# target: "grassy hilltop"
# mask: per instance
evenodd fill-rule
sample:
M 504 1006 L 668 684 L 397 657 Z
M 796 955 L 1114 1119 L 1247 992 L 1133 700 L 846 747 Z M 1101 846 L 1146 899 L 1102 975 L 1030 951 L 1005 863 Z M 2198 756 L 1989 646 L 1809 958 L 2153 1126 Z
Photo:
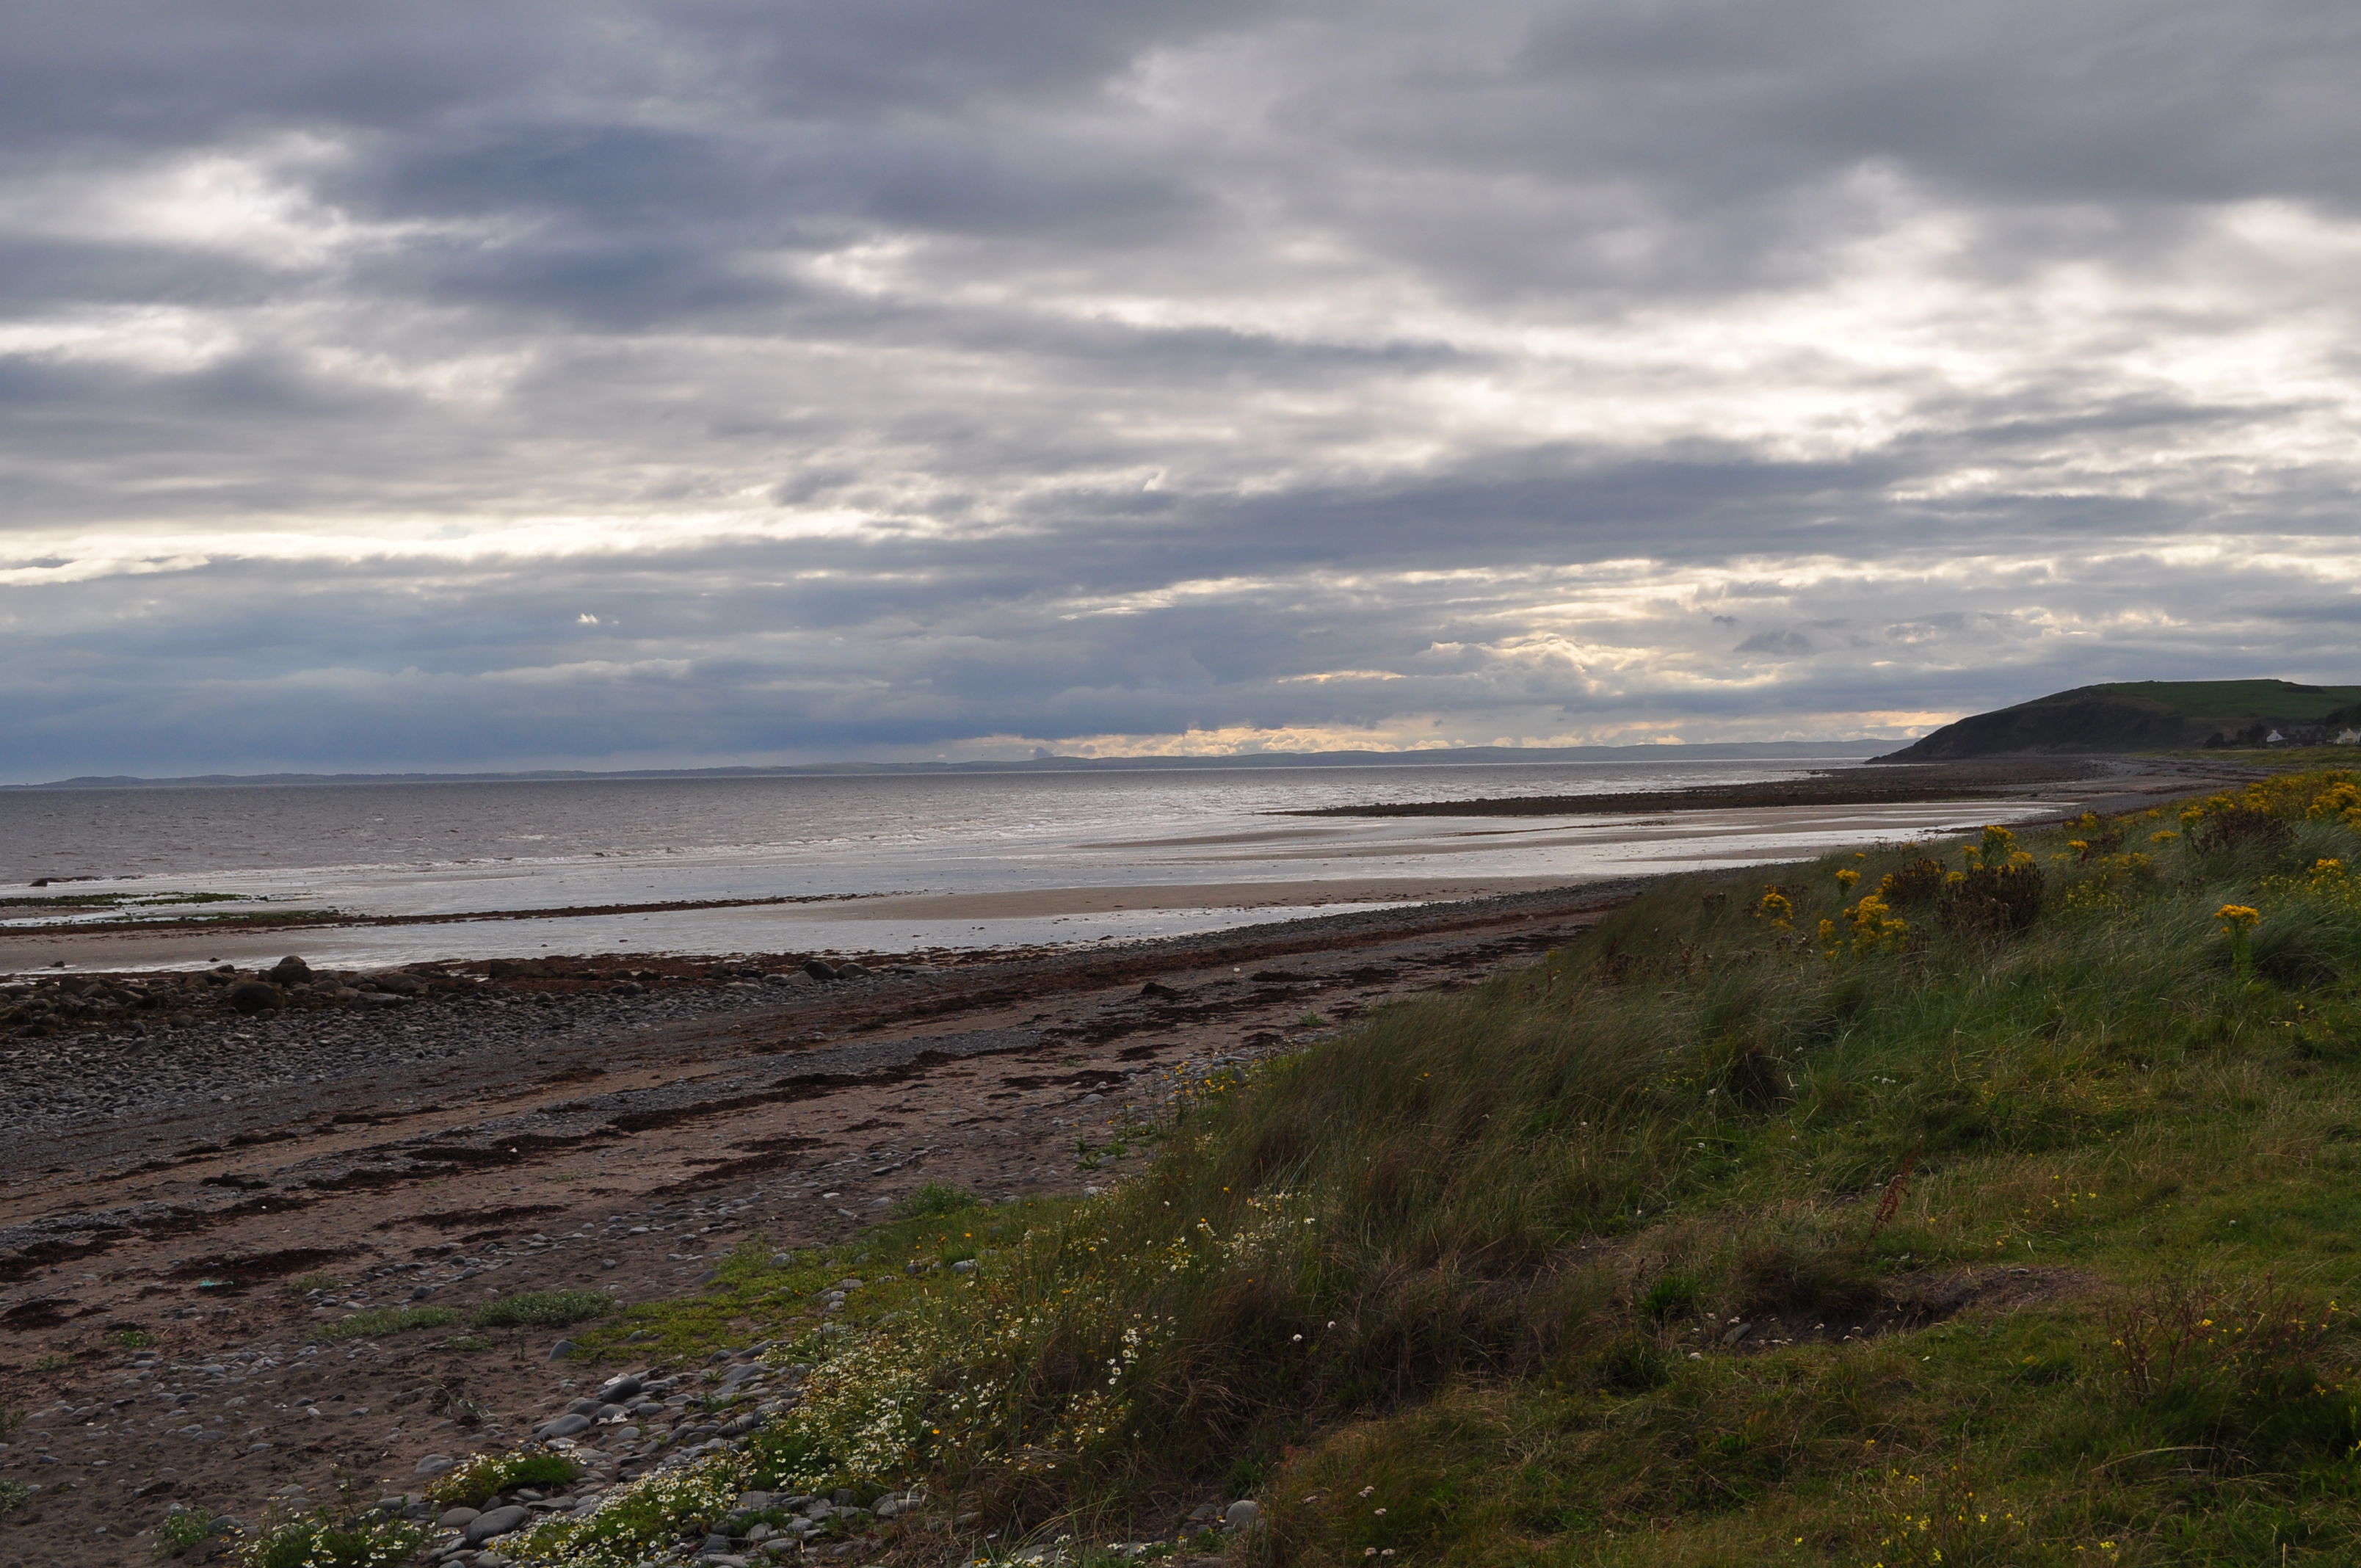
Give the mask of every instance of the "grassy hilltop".
M 892 1526 L 882 1550 L 905 1562 L 963 1562 L 1068 1536 L 1067 1555 L 1171 1526 L 1206 1496 L 1257 1497 L 1263 1526 L 1227 1543 L 1235 1562 L 1273 1565 L 2347 1563 L 2361 1560 L 2361 792 L 2353 774 L 2286 775 L 2190 808 L 1735 874 L 1672 879 L 1549 961 L 1462 993 L 1418 999 L 1189 1099 L 1110 1194 L 1077 1202 L 974 1207 L 945 1192 L 857 1242 L 784 1266 L 752 1244 L 700 1299 L 635 1308 L 585 1348 L 686 1364 L 713 1343 L 782 1335 L 777 1359 L 810 1362 L 802 1401 L 737 1450 L 618 1491 L 589 1519 L 544 1525 L 520 1562 L 621 1566 L 749 1525 L 741 1491 L 923 1486 L 936 1501 Z M 873 1282 L 821 1331 L 817 1294 L 859 1256 Z
M 2293 724 L 2353 724 L 2361 721 L 2361 686 L 2313 686 L 2277 680 L 2112 683 L 2077 688 L 1954 721 L 1881 761 L 1932 762 L 2020 751 L 2078 752 L 2165 750 L 2235 742 L 2248 733 L 2257 742 L 2270 728 Z

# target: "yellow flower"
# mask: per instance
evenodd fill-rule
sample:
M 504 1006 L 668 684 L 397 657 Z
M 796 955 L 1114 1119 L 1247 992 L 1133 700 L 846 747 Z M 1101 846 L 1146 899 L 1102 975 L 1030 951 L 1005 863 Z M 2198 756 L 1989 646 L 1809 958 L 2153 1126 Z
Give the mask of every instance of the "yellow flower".
M 2253 927 L 2259 920 L 2259 912 L 2256 907 L 2226 903 L 2215 912 L 2214 918 L 2224 922 L 2223 929 L 2225 934 L 2235 930 L 2241 931 Z
M 1842 888 L 1849 892 L 1860 880 L 1861 873 L 1857 870 L 1850 868 L 1843 868 L 1835 872 L 1835 879 Z

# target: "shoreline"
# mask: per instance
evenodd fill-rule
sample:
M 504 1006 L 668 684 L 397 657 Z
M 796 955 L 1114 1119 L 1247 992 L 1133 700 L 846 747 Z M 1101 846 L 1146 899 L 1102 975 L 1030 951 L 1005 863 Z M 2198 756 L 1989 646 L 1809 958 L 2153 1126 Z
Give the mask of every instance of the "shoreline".
M 2197 789 L 2253 773 L 2237 765 L 2171 758 L 2091 757 L 2001 758 L 1955 762 L 1866 764 L 1859 768 L 1818 771 L 1804 778 L 1665 790 L 1571 795 L 1494 797 L 1475 800 L 1389 803 L 1306 808 L 1271 814 L 1295 817 L 1551 817 L 1950 803 L 1968 805 L 2004 800 L 2028 800 L 2054 794 L 2109 798 L 2127 787 L 2147 795 L 2158 787 Z
M 160 969 L 269 961 L 293 947 L 343 968 L 596 952 L 666 956 L 775 951 L 912 952 L 1134 941 L 1252 924 L 1268 910 L 1310 912 L 1336 905 L 1421 905 L 1580 885 L 1628 876 L 1805 859 L 1838 843 L 1945 834 L 1994 812 L 2015 821 L 2131 805 L 2218 785 L 2227 776 L 2221 766 L 2119 761 L 2003 769 L 1913 768 L 1907 788 L 1850 770 L 1816 778 L 1640 794 L 1334 807 L 1272 816 L 1459 818 L 1463 822 L 1360 838 L 1310 827 L 1199 839 L 1142 840 L 1143 852 L 1186 849 L 1187 859 L 1141 867 L 1138 880 L 1018 886 L 752 895 L 488 907 L 355 909 L 348 889 L 324 889 L 328 907 L 242 910 L 212 919 L 71 919 L 0 927 L 0 973 Z M 1531 827 L 1486 822 L 1540 817 Z

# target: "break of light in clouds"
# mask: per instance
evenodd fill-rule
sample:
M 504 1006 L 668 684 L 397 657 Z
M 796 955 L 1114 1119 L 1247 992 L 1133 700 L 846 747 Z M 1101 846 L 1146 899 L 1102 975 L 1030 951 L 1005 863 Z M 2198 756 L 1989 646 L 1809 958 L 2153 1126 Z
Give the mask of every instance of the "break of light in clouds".
M 682 764 L 828 758 L 1902 735 L 1970 710 L 2093 679 L 2257 674 L 2356 679 L 2355 524 L 2361 15 L 2329 4 L 1713 3 L 1344 5 L 567 4 L 18 7 L 0 64 L 1 773 Z

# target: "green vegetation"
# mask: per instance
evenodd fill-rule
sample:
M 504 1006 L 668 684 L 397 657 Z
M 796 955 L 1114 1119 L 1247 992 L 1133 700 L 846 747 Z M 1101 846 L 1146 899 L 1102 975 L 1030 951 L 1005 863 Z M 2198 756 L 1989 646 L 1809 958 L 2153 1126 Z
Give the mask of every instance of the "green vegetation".
M 286 1281 L 283 1288 L 287 1293 L 301 1296 L 315 1290 L 333 1291 L 342 1288 L 344 1283 L 340 1277 L 326 1272 L 311 1272 L 297 1276 Z
M 1970 845 L 1850 854 L 1750 877 L 1672 879 L 1544 962 L 1468 992 L 1391 1006 L 1312 1048 L 1198 1087 L 1144 1170 L 1102 1199 L 910 1217 L 782 1267 L 750 1243 L 704 1298 L 631 1310 L 585 1345 L 677 1357 L 756 1332 L 801 1335 L 778 1354 L 812 1364 L 801 1403 L 739 1451 L 621 1489 L 593 1519 L 541 1526 L 530 1562 L 633 1564 L 726 1515 L 740 1490 L 924 1484 L 1010 1539 L 1148 1524 L 1214 1488 L 1264 1501 L 1268 1559 L 1290 1564 L 2181 1564 L 2353 1563 L 2361 1536 L 2361 776 L 2286 775 L 2169 816 L 2090 818 L 2022 844 L 1997 828 Z M 831 1314 L 822 1289 L 842 1273 L 868 1281 Z
M 350 1315 L 335 1322 L 319 1325 L 311 1330 L 310 1337 L 323 1342 L 361 1338 L 377 1339 L 412 1330 L 443 1326 L 456 1321 L 458 1313 L 448 1308 L 428 1306 L 417 1307 L 368 1309 Z
M 502 1455 L 477 1454 L 435 1479 L 425 1494 L 430 1500 L 445 1508 L 456 1506 L 480 1508 L 492 1497 L 517 1486 L 562 1486 L 574 1481 L 583 1473 L 580 1465 L 560 1454 L 543 1453 L 518 1453 Z
M 155 1336 L 148 1331 L 137 1328 L 126 1328 L 112 1332 L 106 1335 L 107 1343 L 118 1348 L 134 1350 L 153 1346 L 157 1342 Z
M 2361 686 L 2312 686 L 2275 680 L 2110 683 L 2056 693 L 2003 709 L 1964 718 L 1892 754 L 1895 761 L 1938 761 L 2023 751 L 2144 751 L 2241 743 L 2242 735 L 2257 744 L 2273 726 L 2298 723 L 2345 725 L 2361 722 Z M 2349 750 L 2338 761 L 2350 763 Z
M 2273 679 L 2195 682 L 2141 682 L 2112 683 L 2091 688 L 2158 702 L 2187 718 L 2204 723 L 2247 715 L 2299 721 L 2321 722 L 2344 707 L 2361 701 L 2361 686 L 2312 686 Z
M 951 1184 L 929 1181 L 898 1201 L 893 1208 L 892 1216 L 897 1220 L 929 1219 L 964 1213 L 978 1207 L 982 1201 L 972 1192 Z
M 0 1518 L 4 1518 L 23 1505 L 33 1495 L 30 1485 L 11 1477 L 0 1477 Z
M 781 1255 L 760 1234 L 744 1239 L 718 1267 L 716 1280 L 700 1295 L 682 1299 L 631 1305 L 611 1322 L 581 1333 L 573 1360 L 681 1363 L 702 1359 L 715 1350 L 764 1339 L 785 1341 L 791 1359 L 822 1354 L 835 1339 L 933 1299 L 950 1266 L 991 1256 L 1016 1245 L 1069 1207 L 1061 1202 L 1031 1200 L 989 1206 L 959 1188 L 932 1183 L 904 1201 L 917 1211 L 865 1232 L 853 1244 Z M 834 1285 L 849 1277 L 863 1280 L 837 1313 L 823 1313 L 819 1308 Z
M 485 1303 L 472 1313 L 471 1325 L 478 1328 L 523 1327 L 564 1327 L 614 1313 L 619 1308 L 612 1297 L 602 1291 L 573 1289 L 521 1292 Z
M 408 1561 L 428 1535 L 424 1530 L 408 1521 L 370 1515 L 339 1518 L 320 1509 L 281 1518 L 245 1539 L 235 1558 L 240 1568 L 392 1568 Z
M 208 1541 L 214 1534 L 212 1521 L 204 1513 L 175 1504 L 166 1514 L 156 1529 L 156 1550 L 159 1556 L 178 1557 Z

